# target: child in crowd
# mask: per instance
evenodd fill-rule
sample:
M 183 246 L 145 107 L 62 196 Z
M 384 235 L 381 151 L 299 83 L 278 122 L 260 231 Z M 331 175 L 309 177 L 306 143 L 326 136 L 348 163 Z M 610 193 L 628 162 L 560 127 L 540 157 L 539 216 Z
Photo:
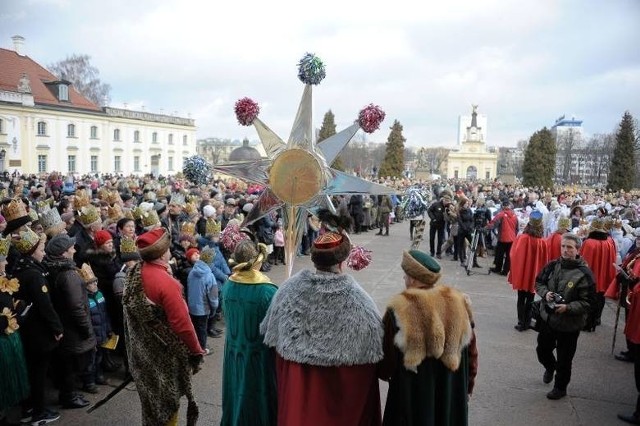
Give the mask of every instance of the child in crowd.
M 199 250 L 195 248 L 190 248 L 187 252 L 186 256 L 188 260 L 193 266 L 188 275 L 188 289 L 187 302 L 191 319 L 200 345 L 205 351 L 205 355 L 209 355 L 212 352 L 206 347 L 207 337 L 207 323 L 211 314 L 215 313 L 218 307 L 218 288 L 212 271 L 208 264 L 201 260 Z
M 285 242 L 284 233 L 281 224 L 278 222 L 276 230 L 274 236 L 274 265 L 277 265 L 280 260 L 284 266 L 285 264 L 285 256 L 284 252 Z

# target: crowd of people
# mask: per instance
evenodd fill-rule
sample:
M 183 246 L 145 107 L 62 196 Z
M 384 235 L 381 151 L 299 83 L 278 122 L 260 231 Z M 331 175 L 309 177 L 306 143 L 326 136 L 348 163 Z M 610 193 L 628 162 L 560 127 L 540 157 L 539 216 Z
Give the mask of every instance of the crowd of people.
M 136 382 L 144 425 L 177 425 L 180 397 L 187 396 L 187 425 L 195 424 L 199 415 L 190 380 L 211 352 L 207 339 L 225 337 L 221 424 L 301 424 L 388 425 L 421 423 L 439 425 L 467 424 L 467 401 L 472 392 L 478 364 L 473 315 L 467 295 L 439 283 L 444 257 L 464 263 L 472 231 L 482 232 L 485 247 L 494 251 L 493 273 L 505 275 L 518 294 L 516 329 L 524 332 L 535 326 L 539 332 L 537 353 L 544 370 L 544 383 L 556 382 L 547 397 L 554 400 L 565 396 L 579 333 L 597 329 L 606 297 L 629 302 L 626 329 L 628 350 L 618 355 L 621 360 L 634 361 L 640 378 L 640 321 L 640 296 L 633 297 L 640 270 L 639 194 L 609 194 L 599 191 L 527 189 L 495 182 L 380 180 L 397 191 L 394 195 L 336 195 L 333 211 L 308 215 L 296 254 L 310 256 L 315 269 L 305 269 L 282 283 L 273 283 L 265 273 L 284 259 L 284 221 L 276 210 L 249 224 L 244 223 L 264 188 L 222 178 L 205 185 L 195 185 L 178 178 L 103 176 L 63 177 L 54 173 L 46 176 L 7 176 L 2 188 L 0 266 L 0 412 L 9 420 L 17 417 L 36 426 L 60 419 L 46 395 L 51 382 L 58 391 L 58 404 L 67 410 L 90 405 L 81 392 L 97 393 L 110 382 L 104 372 L 123 371 Z M 377 236 L 388 236 L 391 223 L 410 219 L 409 237 L 417 248 L 428 226 L 429 253 L 415 249 L 402 253 L 401 263 L 406 290 L 391 300 L 384 316 L 345 268 L 352 245 L 349 234 L 378 230 Z M 378 378 L 391 382 L 385 409 L 380 406 Z M 640 404 L 634 414 L 620 417 L 640 425 Z M 474 267 L 478 256 L 490 256 L 488 251 L 473 252 Z

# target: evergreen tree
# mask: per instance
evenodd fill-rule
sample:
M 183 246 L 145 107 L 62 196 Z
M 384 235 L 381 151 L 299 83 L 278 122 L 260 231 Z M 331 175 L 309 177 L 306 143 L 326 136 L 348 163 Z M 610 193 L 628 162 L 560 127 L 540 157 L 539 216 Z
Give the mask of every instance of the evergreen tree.
M 336 134 L 336 130 L 335 117 L 330 109 L 324 116 L 322 125 L 319 131 L 318 136 L 318 143 Z M 339 155 L 330 166 L 337 170 L 344 171 L 344 165 Z
M 385 156 L 383 161 L 379 169 L 379 177 L 383 178 L 388 176 L 393 177 L 402 177 L 404 170 L 404 144 L 406 140 L 402 135 L 403 127 L 398 120 L 395 120 L 387 140 Z
M 555 167 L 556 145 L 551 131 L 546 127 L 534 133 L 531 137 L 525 151 L 524 161 L 522 166 L 523 184 L 529 187 L 534 187 L 553 188 L 553 179 L 555 172 Z
M 608 178 L 607 188 L 612 191 L 618 191 L 622 189 L 628 191 L 632 189 L 635 179 L 635 145 L 636 139 L 634 121 L 632 115 L 626 110 L 619 125 L 619 129 L 616 135 L 615 147 L 613 152 L 613 156 L 611 160 Z

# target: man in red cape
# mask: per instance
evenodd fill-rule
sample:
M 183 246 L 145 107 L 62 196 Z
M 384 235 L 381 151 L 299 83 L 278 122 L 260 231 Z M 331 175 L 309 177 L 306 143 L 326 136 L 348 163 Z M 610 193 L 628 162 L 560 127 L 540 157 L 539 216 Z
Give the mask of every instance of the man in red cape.
M 605 302 L 604 294 L 612 281 L 615 277 L 616 249 L 615 243 L 604 228 L 604 221 L 599 218 L 594 218 L 590 225 L 588 237 L 583 243 L 580 254 L 587 263 L 589 267 L 592 271 L 596 282 L 596 290 L 595 303 L 586 326 L 585 331 L 595 331 L 595 327 L 600 324 L 600 320 Z
M 561 256 L 561 242 L 563 234 L 570 231 L 571 227 L 571 219 L 564 217 L 560 217 L 558 220 L 558 226 L 557 230 L 553 233 L 546 239 L 548 255 L 549 261 L 557 259 Z
M 313 242 L 310 255 L 316 271 L 304 269 L 284 282 L 275 294 L 260 328 L 266 345 L 275 348 L 278 395 L 278 426 L 379 426 L 381 422 L 381 408 L 376 364 L 383 358 L 382 343 L 383 331 L 381 318 L 374 302 L 352 276 L 343 273 L 343 267 L 351 249 L 351 244 L 344 230 L 349 228 L 350 217 L 338 217 L 325 212 L 318 212 L 323 221 L 331 220 L 331 230 L 321 235 Z
M 543 238 L 542 213 L 538 211 L 532 211 L 529 217 L 529 221 L 523 233 L 516 238 L 511 250 L 511 257 L 514 261 L 511 266 L 508 279 L 513 289 L 518 291 L 517 309 L 518 323 L 514 328 L 519 331 L 525 331 L 529 329 L 532 316 L 531 310 L 535 292 L 535 281 L 536 277 L 548 261 L 547 244 Z

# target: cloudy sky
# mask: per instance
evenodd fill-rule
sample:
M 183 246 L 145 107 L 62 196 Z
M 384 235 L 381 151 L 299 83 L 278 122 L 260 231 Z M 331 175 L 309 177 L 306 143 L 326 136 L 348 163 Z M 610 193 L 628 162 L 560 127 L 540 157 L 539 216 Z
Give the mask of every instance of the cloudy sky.
M 239 127 L 232 109 L 236 100 L 248 95 L 261 105 L 260 118 L 286 140 L 304 87 L 297 77 L 297 62 L 305 52 L 313 52 L 326 63 L 327 78 L 314 89 L 314 123 L 318 128 L 327 109 L 334 112 L 339 131 L 353 122 L 361 108 L 373 101 L 388 113 L 384 124 L 367 140 L 385 142 L 394 119 L 402 123 L 408 146 L 451 146 L 456 143 L 458 115 L 470 113 L 471 104 L 479 104 L 478 112 L 488 116 L 488 145 L 512 146 L 565 113 L 583 119 L 586 134 L 613 132 L 625 109 L 640 116 L 640 1 L 636 0 L 480 0 L 432 1 L 326 0 L 314 2 L 239 0 L 0 0 L 0 47 L 12 48 L 11 36 L 18 34 L 26 38 L 25 53 L 45 66 L 73 54 L 89 54 L 103 81 L 112 85 L 112 106 L 166 113 L 195 117 L 199 138 L 209 137 L 258 139 L 252 127 Z

